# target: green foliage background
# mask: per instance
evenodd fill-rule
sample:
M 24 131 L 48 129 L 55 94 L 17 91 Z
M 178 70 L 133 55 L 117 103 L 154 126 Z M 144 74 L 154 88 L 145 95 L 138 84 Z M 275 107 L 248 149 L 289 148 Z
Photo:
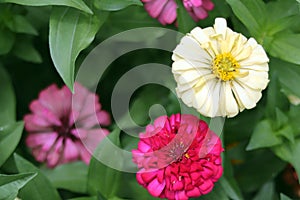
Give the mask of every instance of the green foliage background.
M 52 170 L 34 161 L 24 144 L 23 115 L 29 112 L 28 104 L 36 98 L 40 90 L 52 83 L 65 84 L 72 90 L 77 69 L 84 58 L 98 43 L 115 34 L 129 29 L 141 27 L 161 27 L 157 21 L 148 16 L 139 0 L 0 0 L 0 199 L 9 200 L 18 197 L 27 200 L 52 200 L 67 199 L 88 200 L 107 199 L 111 200 L 126 199 L 153 199 L 144 188 L 138 185 L 133 174 L 119 172 L 106 166 L 93 158 L 89 166 L 79 162 L 62 165 Z M 291 187 L 282 179 L 284 170 L 288 163 L 294 166 L 298 174 L 300 174 L 300 107 L 290 104 L 287 98 L 288 94 L 300 98 L 300 10 L 299 0 L 214 0 L 215 9 L 209 13 L 208 18 L 196 24 L 187 13 L 179 0 L 178 15 L 178 30 L 186 34 L 195 26 L 205 27 L 213 25 L 215 17 L 225 17 L 232 29 L 249 37 L 254 37 L 266 50 L 270 58 L 270 83 L 257 107 L 241 113 L 233 119 L 226 119 L 223 135 L 225 148 L 224 157 L 224 175 L 211 193 L 196 199 L 248 199 L 263 200 L 296 198 Z M 126 54 L 113 63 L 100 83 L 98 89 L 104 109 L 110 111 L 110 99 L 114 85 L 123 74 L 138 64 L 156 62 L 171 66 L 171 54 L 160 50 L 146 49 Z M 156 85 L 148 85 L 137 91 L 131 103 L 131 113 L 136 122 L 142 125 L 149 123 L 148 110 L 151 105 L 158 103 L 164 106 L 168 114 L 179 112 L 179 103 L 176 97 L 166 89 Z M 129 150 L 136 147 L 137 139 L 128 136 L 114 126 L 110 126 L 112 132 L 108 138 L 121 148 Z M 176 26 L 170 25 L 166 28 L 177 30 Z M 106 141 L 100 144 L 102 152 Z M 137 42 L 131 39 L 123 42 Z

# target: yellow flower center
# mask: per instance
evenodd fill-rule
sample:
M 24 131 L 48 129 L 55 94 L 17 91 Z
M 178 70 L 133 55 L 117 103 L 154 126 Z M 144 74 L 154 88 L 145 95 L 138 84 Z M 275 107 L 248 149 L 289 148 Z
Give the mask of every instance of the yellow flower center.
M 239 64 L 231 54 L 232 53 L 225 53 L 217 55 L 213 61 L 212 71 L 217 77 L 224 81 L 228 81 L 233 79 L 237 74 L 239 71 L 240 66 Z

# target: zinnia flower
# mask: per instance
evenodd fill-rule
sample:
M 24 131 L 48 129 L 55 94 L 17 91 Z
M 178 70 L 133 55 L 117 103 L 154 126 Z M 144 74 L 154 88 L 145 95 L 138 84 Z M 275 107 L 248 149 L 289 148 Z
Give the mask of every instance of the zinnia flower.
M 145 133 L 140 134 L 140 140 L 138 144 L 138 149 L 132 151 L 133 155 L 133 160 L 137 165 L 139 169 L 136 175 L 138 183 L 147 189 L 150 194 L 156 197 L 180 200 L 184 200 L 193 197 L 197 197 L 208 193 L 214 188 L 214 183 L 221 177 L 223 170 L 221 163 L 222 163 L 220 155 L 223 150 L 219 137 L 209 129 L 205 122 L 192 115 L 183 114 L 185 115 L 175 114 L 170 117 L 164 116 L 160 117 L 155 120 L 153 125 L 147 125 Z
M 145 8 L 151 17 L 156 18 L 157 18 L 160 23 L 164 25 L 174 23 L 177 17 L 177 5 L 175 1 L 176 0 L 141 0 L 144 4 Z M 184 5 L 184 6 L 189 13 L 195 21 L 198 21 L 207 17 L 208 15 L 207 11 L 209 11 L 213 9 L 214 8 L 214 4 L 209 0 L 182 0 Z
M 172 66 L 172 70 L 177 84 L 177 94 L 187 106 L 196 108 L 202 114 L 209 117 L 222 116 L 234 117 L 238 112 L 255 107 L 262 95 L 262 90 L 265 89 L 268 83 L 268 62 L 269 60 L 262 46 L 257 43 L 255 39 L 251 38 L 247 40 L 244 36 L 231 30 L 227 25 L 226 20 L 222 18 L 216 18 L 214 27 L 210 27 L 203 29 L 196 27 L 190 33 L 183 37 L 180 43 L 173 52 L 172 58 L 174 62 Z
M 90 92 L 78 83 L 74 84 L 75 94 L 73 95 L 65 85 L 61 90 L 54 84 L 40 92 L 38 99 L 33 101 L 30 105 L 31 114 L 27 114 L 24 118 L 25 123 L 25 127 L 29 134 L 26 140 L 27 146 L 32 149 L 33 155 L 37 161 L 47 163 L 48 167 L 54 167 L 59 164 L 71 162 L 77 160 L 82 160 L 88 164 L 91 157 L 91 152 L 95 149 L 98 143 L 110 132 L 106 129 L 99 127 L 99 125 L 110 125 L 110 118 L 108 113 L 101 109 L 101 105 L 99 102 L 99 97 L 95 94 Z

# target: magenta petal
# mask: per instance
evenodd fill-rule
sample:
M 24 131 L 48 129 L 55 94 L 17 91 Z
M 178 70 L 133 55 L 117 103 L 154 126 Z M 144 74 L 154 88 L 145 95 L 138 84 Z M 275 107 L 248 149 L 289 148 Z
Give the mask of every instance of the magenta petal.
M 160 116 L 162 117 L 157 117 L 159 118 L 155 119 L 154 123 L 154 127 L 157 128 L 163 128 L 165 124 L 168 119 L 167 120 L 167 116 Z
M 188 200 L 189 199 L 187 195 L 186 196 L 185 191 L 178 191 L 177 193 L 176 191 L 175 198 L 177 200 Z
M 147 173 L 142 173 L 141 176 L 144 181 L 145 182 L 149 182 L 153 180 L 157 175 L 157 172 L 145 172 Z
M 141 141 L 141 142 L 138 143 L 138 149 L 142 152 L 147 152 L 151 147 L 147 144 L 146 143 Z
M 164 189 L 165 187 L 165 182 L 161 183 L 159 183 L 157 179 L 154 179 L 152 182 L 151 181 L 147 187 L 148 190 L 150 194 L 156 197 L 159 197 Z
M 200 190 L 196 187 L 195 187 L 191 190 L 187 191 L 187 195 L 190 197 L 197 197 L 201 195 L 201 194 Z
M 207 180 L 205 180 L 199 187 L 200 190 L 202 194 L 206 194 L 210 192 L 213 188 L 213 184 L 211 180 L 209 179 Z

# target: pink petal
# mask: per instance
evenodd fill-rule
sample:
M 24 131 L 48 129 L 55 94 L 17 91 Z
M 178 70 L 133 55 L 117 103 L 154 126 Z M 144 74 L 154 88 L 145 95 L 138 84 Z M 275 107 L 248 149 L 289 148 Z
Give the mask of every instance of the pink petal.
M 88 130 L 87 137 L 82 139 L 82 142 L 85 146 L 90 152 L 93 152 L 105 136 L 106 137 L 109 133 L 110 132 L 106 129 L 98 128 L 100 129 L 94 129 Z
M 41 117 L 43 117 L 49 122 L 55 125 L 59 126 L 61 125 L 61 121 L 48 109 L 43 106 L 38 100 L 35 100 L 31 102 L 30 106 L 29 106 L 31 111 L 37 115 Z
M 91 154 L 84 145 L 78 142 L 76 144 L 80 154 L 81 160 L 87 164 L 89 164 L 89 163 L 91 159 L 92 154 L 91 156 Z
M 102 125 L 107 126 L 111 124 L 111 121 L 109 113 L 103 110 L 101 110 L 101 111 L 97 113 L 98 120 L 100 125 Z
M 57 116 L 60 117 L 61 115 L 61 113 L 60 104 L 63 99 L 58 98 L 57 95 L 57 94 L 59 91 L 58 87 L 54 84 L 53 84 L 48 87 L 40 92 L 39 96 L 39 100 L 42 105 L 48 109 Z
M 201 1 L 203 0 L 190 0 L 193 5 L 193 6 L 197 7 L 201 6 L 203 2 Z
M 26 139 L 26 144 L 27 146 L 32 148 L 43 145 L 47 144 L 48 145 L 52 146 L 56 139 L 57 139 L 58 135 L 56 132 L 47 132 L 43 133 L 35 133 L 29 134 L 27 138 Z
M 177 11 L 176 13 L 177 6 L 175 2 L 173 1 L 169 1 L 164 8 L 160 15 L 158 19 L 159 19 L 159 20 L 163 25 L 167 24 L 171 24 L 175 21 L 177 16 Z
M 32 153 L 36 160 L 40 162 L 44 162 L 47 156 L 47 153 L 49 152 L 41 151 L 40 148 L 36 148 L 32 150 Z
M 28 122 L 39 127 L 48 127 L 52 125 L 49 121 L 46 121 L 48 120 L 38 115 L 30 114 L 29 114 L 25 116 L 24 119 L 25 123 L 29 123 Z
M 151 181 L 147 187 L 148 190 L 151 195 L 155 197 L 159 197 L 164 189 L 165 187 L 165 182 L 161 183 L 159 183 L 157 179 L 154 179 L 152 182 Z
M 74 85 L 74 93 L 72 97 L 72 110 L 76 110 L 79 114 L 81 110 L 84 105 L 87 96 L 90 92 L 87 89 L 80 84 L 76 82 Z
M 61 106 L 61 110 L 63 114 L 63 116 L 69 116 L 70 111 L 71 113 L 72 98 L 72 94 L 70 90 L 67 86 L 63 86 L 57 95 L 61 96 L 58 98 L 62 99 Z
M 193 10 L 195 14 L 197 17 L 197 18 L 201 19 L 205 19 L 208 15 L 207 11 L 201 7 L 193 7 Z
M 202 0 L 203 2 L 202 8 L 203 6 L 205 9 L 211 11 L 209 10 L 213 10 L 214 6 L 214 4 L 210 1 L 212 0 Z
M 71 139 L 66 139 L 65 143 L 64 154 L 64 160 L 66 160 L 66 162 L 69 162 L 77 159 L 79 155 L 79 153 L 77 147 Z
M 156 18 L 160 15 L 161 12 L 165 5 L 169 0 L 154 0 L 145 4 L 145 8 L 148 12 L 151 17 Z
M 88 133 L 88 130 L 79 128 L 75 129 L 73 129 L 70 131 L 72 135 L 73 135 L 77 138 L 82 139 L 86 138 Z
M 97 113 L 97 112 L 101 107 L 99 103 L 98 104 L 99 97 L 92 93 L 89 93 L 86 97 L 86 98 L 81 110 L 80 109 L 78 120 L 80 120 L 90 115 Z

